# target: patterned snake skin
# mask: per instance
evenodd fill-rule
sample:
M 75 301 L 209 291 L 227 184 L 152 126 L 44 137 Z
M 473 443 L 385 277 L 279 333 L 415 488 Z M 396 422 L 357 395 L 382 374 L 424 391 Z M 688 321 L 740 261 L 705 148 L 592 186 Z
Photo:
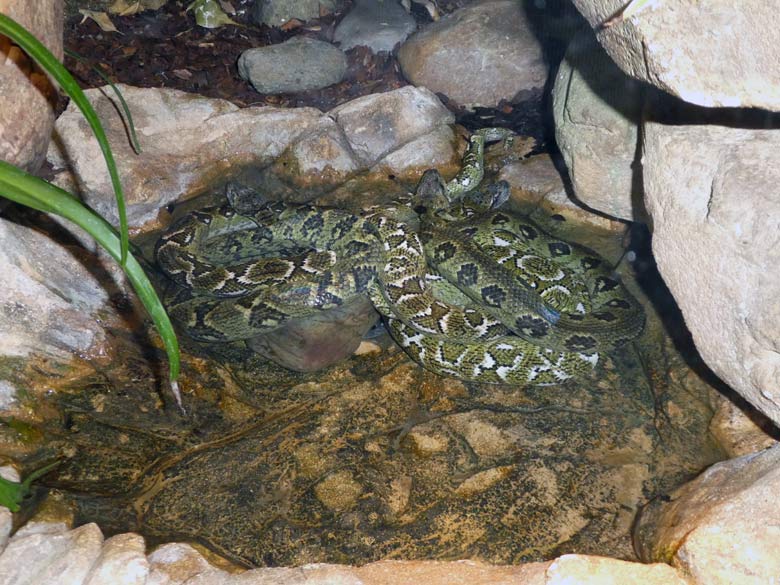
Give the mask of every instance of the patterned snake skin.
M 159 265 L 179 287 L 165 300 L 172 318 L 193 338 L 204 341 L 248 340 L 278 327 L 288 320 L 342 305 L 355 295 L 368 294 L 395 339 L 415 361 L 434 372 L 480 382 L 552 385 L 591 371 L 603 353 L 640 335 L 645 322 L 642 308 L 599 256 L 585 248 L 553 237 L 528 220 L 495 209 L 495 198 L 471 195 L 482 180 L 484 142 L 509 137 L 504 129 L 484 129 L 472 135 L 461 173 L 445 185 L 436 171 L 426 173 L 414 199 L 415 213 L 407 206 L 370 210 L 360 215 L 338 209 L 270 203 L 251 215 L 239 214 L 228 206 L 189 214 L 174 224 L 160 239 L 155 251 Z

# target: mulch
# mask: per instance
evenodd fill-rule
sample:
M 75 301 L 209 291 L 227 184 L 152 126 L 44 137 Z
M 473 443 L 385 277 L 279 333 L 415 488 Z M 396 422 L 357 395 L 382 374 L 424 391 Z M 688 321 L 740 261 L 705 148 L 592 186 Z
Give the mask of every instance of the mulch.
M 240 106 L 315 107 L 324 111 L 363 95 L 388 91 L 407 85 L 394 53 L 374 55 L 368 48 L 360 47 L 347 51 L 348 71 L 342 82 L 323 89 L 291 94 L 270 95 L 257 93 L 249 83 L 238 76 L 236 60 L 247 49 L 280 43 L 298 34 L 329 41 L 336 25 L 350 8 L 351 0 L 345 0 L 340 10 L 306 23 L 294 22 L 284 30 L 252 23 L 248 15 L 249 0 L 234 0 L 233 4 L 238 10 L 233 19 L 243 25 L 206 29 L 197 25 L 192 11 L 185 11 L 190 1 L 172 0 L 160 9 L 124 17 L 111 15 L 111 20 L 119 32 L 105 32 L 92 20 L 74 16 L 65 23 L 65 48 L 81 56 L 85 62 L 66 56 L 65 64 L 84 88 L 100 86 L 106 84 L 92 68 L 97 67 L 114 83 L 120 82 L 140 87 L 168 87 L 209 97 L 226 99 Z M 541 95 L 535 93 L 516 103 L 505 103 L 496 108 L 479 108 L 473 111 L 463 110 L 440 95 L 441 100 L 456 114 L 458 122 L 470 129 L 494 125 L 509 127 L 522 134 L 535 137 L 542 145 L 547 134 Z M 443 15 L 467 4 L 473 0 L 439 0 L 438 5 Z M 421 25 L 431 21 L 430 16 L 420 4 L 412 3 L 412 14 Z

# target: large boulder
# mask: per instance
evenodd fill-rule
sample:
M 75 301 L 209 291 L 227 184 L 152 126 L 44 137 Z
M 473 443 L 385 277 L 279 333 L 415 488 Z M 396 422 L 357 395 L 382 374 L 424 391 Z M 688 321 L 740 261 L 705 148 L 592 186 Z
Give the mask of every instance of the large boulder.
M 731 0 L 708 0 L 704 2 L 691 2 L 687 0 L 665 0 L 658 2 L 647 2 L 643 8 L 627 18 L 610 26 L 603 25 L 628 4 L 625 0 L 573 0 L 576 7 L 598 31 L 599 41 L 622 70 L 633 77 L 656 86 L 691 103 L 707 106 L 752 107 L 780 110 L 780 45 L 777 41 L 778 5 L 762 0 L 746 0 L 736 3 Z
M 780 215 L 780 134 L 771 130 L 752 130 L 721 126 L 676 126 L 649 122 L 645 127 L 644 180 L 647 207 L 653 222 L 653 249 L 660 271 L 680 307 L 700 353 L 710 368 L 741 395 L 776 423 L 780 423 L 780 307 L 777 302 L 780 292 L 777 267 L 780 262 L 780 231 L 777 220 Z

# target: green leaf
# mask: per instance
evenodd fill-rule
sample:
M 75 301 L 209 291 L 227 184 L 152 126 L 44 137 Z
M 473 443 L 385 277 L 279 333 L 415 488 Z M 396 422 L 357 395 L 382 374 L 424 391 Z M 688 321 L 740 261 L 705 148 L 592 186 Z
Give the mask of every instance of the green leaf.
M 120 241 L 121 247 L 118 261 L 124 266 L 128 256 L 129 242 L 128 229 L 125 204 L 121 184 L 116 166 L 107 138 L 97 115 L 95 111 L 76 81 L 51 52 L 30 33 L 15 21 L 6 15 L 0 13 L 0 34 L 6 35 L 17 44 L 47 72 L 53 77 L 79 108 L 92 129 L 104 155 L 113 187 L 115 192 L 120 226 Z
M 14 513 L 19 511 L 22 500 L 29 492 L 31 483 L 40 477 L 44 475 L 53 468 L 59 465 L 60 461 L 56 461 L 29 474 L 22 483 L 17 483 L 0 477 L 0 506 L 4 506 Z
M 108 222 L 69 193 L 6 162 L 0 160 L 0 194 L 16 202 L 44 212 L 57 214 L 71 221 L 86 231 L 118 262 L 121 258 L 121 241 L 115 230 Z M 176 336 L 168 316 L 151 283 L 139 263 L 132 255 L 128 254 L 123 268 L 142 302 L 148 311 L 160 334 L 168 356 L 170 378 L 173 390 L 181 406 L 177 388 L 174 383 L 179 374 L 180 362 L 178 343 Z

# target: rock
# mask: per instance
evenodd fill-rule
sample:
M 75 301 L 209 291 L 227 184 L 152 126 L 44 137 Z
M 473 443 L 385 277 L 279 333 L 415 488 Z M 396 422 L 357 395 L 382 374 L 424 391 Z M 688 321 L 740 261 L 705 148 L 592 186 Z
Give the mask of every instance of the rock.
M 291 144 L 277 159 L 264 175 L 263 184 L 270 185 L 278 178 L 279 184 L 274 186 L 281 192 L 286 192 L 285 200 L 300 203 L 305 203 L 322 194 L 328 192 L 347 180 L 361 170 L 362 166 L 353 153 L 344 131 L 331 117 L 324 116 L 301 137 Z
M 622 70 L 633 77 L 656 86 L 691 103 L 712 107 L 751 107 L 780 110 L 780 46 L 777 42 L 776 20 L 777 5 L 759 0 L 745 0 L 735 11 L 735 4 L 727 0 L 715 0 L 702 5 L 684 0 L 665 0 L 661 2 L 648 2 L 646 7 L 621 23 L 599 30 L 599 41 Z M 600 27 L 608 16 L 615 14 L 627 5 L 624 0 L 574 0 L 575 5 L 595 29 Z
M 9 585 L 80 585 L 89 573 L 91 568 L 100 555 L 103 536 L 96 524 L 88 524 L 73 530 L 61 533 L 36 533 L 30 534 L 17 532 L 11 539 L 0 557 L 0 582 Z
M 329 43 L 302 36 L 295 36 L 289 40 L 279 44 L 246 50 L 238 59 L 238 71 L 240 76 L 251 83 L 258 92 L 266 94 L 293 93 L 324 88 L 341 81 L 347 69 L 347 60 L 343 52 Z
M 638 165 L 634 164 L 637 154 L 637 129 L 642 108 L 643 92 L 639 83 L 626 76 L 611 60 L 599 45 L 591 32 L 587 31 L 578 34 L 571 42 L 557 74 L 553 90 L 553 109 L 555 120 L 556 141 L 566 163 L 576 196 L 587 206 L 613 217 L 634 221 L 646 221 Z
M 581 555 L 563 555 L 551 563 L 544 574 L 545 580 L 538 583 L 546 585 L 620 585 L 632 583 L 647 585 L 688 585 L 682 574 L 666 564 L 661 563 L 646 565 L 601 557 Z
M 710 424 L 709 430 L 718 441 L 728 456 L 732 458 L 757 452 L 777 444 L 777 431 L 770 420 L 743 403 L 744 410 L 738 406 L 733 401 L 721 396 L 720 403 Z
M 449 167 L 456 173 L 455 166 L 459 168 L 460 164 L 456 147 L 456 136 L 452 129 L 449 125 L 442 124 L 423 135 L 410 141 L 389 153 L 376 163 L 370 170 L 375 173 L 386 173 L 401 176 L 415 170 L 421 176 L 424 171 L 430 168 L 436 168 L 443 172 Z M 438 111 L 434 116 L 439 116 Z M 456 161 L 457 165 L 453 165 Z
M 56 93 L 45 75 L 33 68 L 31 59 L 15 45 L 11 45 L 7 38 L 3 37 L 0 43 L 0 159 L 30 171 L 36 171 L 43 161 L 54 123 L 54 110 L 52 105 L 56 100 Z M 63 0 L 40 0 L 32 4 L 26 0 L 5 0 L 2 4 L 2 13 L 13 18 L 33 34 L 60 60 L 63 56 Z
M 414 85 L 426 87 L 434 92 L 441 93 L 460 105 L 494 107 L 502 100 L 511 100 L 524 91 L 540 92 L 545 85 L 548 69 L 544 61 L 541 47 L 526 18 L 522 6 L 513 0 L 486 0 L 460 9 L 427 26 L 408 39 L 400 48 L 398 58 L 404 74 Z
M 16 358 L 28 358 L 32 355 L 44 355 L 57 360 L 67 360 L 72 354 L 89 355 L 106 342 L 104 327 L 112 312 L 105 310 L 111 295 L 126 293 L 125 279 L 110 270 L 118 270 L 110 259 L 99 271 L 89 268 L 82 262 L 86 259 L 94 265 L 101 265 L 101 261 L 88 251 L 77 248 L 70 250 L 40 231 L 5 220 L 0 220 L 0 267 L 4 285 L 0 291 L 0 330 L 4 331 L 0 345 L 0 355 Z
M 654 500 L 643 512 L 635 536 L 638 552 L 643 560 L 671 562 L 693 583 L 711 585 L 742 583 L 756 585 L 774 582 L 780 573 L 780 557 L 776 554 L 780 543 L 780 513 L 775 503 L 777 491 L 780 487 L 780 445 L 769 449 L 713 465 L 698 477 L 671 494 L 670 498 Z
M 296 371 L 307 372 L 316 371 L 335 364 L 349 357 L 360 345 L 362 338 L 380 317 L 366 296 L 360 296 L 336 308 L 321 312 L 309 317 L 291 320 L 268 334 L 246 342 L 252 349 L 286 368 Z
M 84 581 L 84 585 L 146 585 L 149 573 L 149 564 L 146 558 L 144 540 L 140 535 L 132 533 L 127 533 L 114 536 L 105 541 L 95 564 Z
M 159 547 L 148 556 L 149 568 L 149 574 L 146 585 L 177 585 L 197 579 L 198 585 L 221 585 L 229 582 L 229 574 L 225 571 L 215 568 L 197 551 L 191 545 L 180 543 L 171 543 Z
M 647 122 L 645 132 L 644 175 L 645 201 L 653 223 L 653 249 L 660 272 L 680 307 L 702 358 L 717 375 L 749 402 L 776 423 L 780 423 L 780 335 L 780 307 L 777 302 L 780 288 L 776 273 L 780 257 L 780 234 L 776 219 L 780 214 L 780 135 L 774 130 L 752 130 L 721 126 L 676 126 Z
M 304 21 L 316 19 L 320 17 L 323 11 L 332 12 L 335 8 L 335 0 L 255 0 L 251 14 L 257 24 L 279 27 L 293 19 Z
M 403 42 L 417 27 L 415 19 L 395 0 L 357 0 L 335 29 L 333 39 L 345 51 L 358 46 L 366 46 L 376 53 L 392 51 L 396 45 Z
M 191 196 L 210 189 L 224 180 L 224 175 L 246 167 L 262 167 L 273 161 L 296 139 L 319 121 L 322 113 L 315 109 L 239 108 L 224 100 L 204 98 L 176 90 L 164 89 L 146 89 L 119 85 L 132 112 L 143 151 L 140 155 L 134 153 L 128 144 L 124 125 L 114 106 L 99 89 L 87 90 L 86 94 L 96 108 L 105 127 L 116 158 L 128 206 L 128 219 L 131 226 L 141 226 L 157 218 L 160 208 L 184 196 Z M 56 122 L 57 144 L 51 147 L 47 158 L 59 172 L 55 180 L 61 186 L 73 189 L 94 209 L 116 225 L 117 217 L 109 178 L 97 142 L 86 127 L 78 110 L 72 103 Z
M 363 165 L 370 166 L 389 153 L 443 125 L 454 123 L 454 117 L 441 103 L 435 95 L 427 89 L 406 86 L 396 90 L 380 94 L 366 95 L 339 106 L 329 111 L 329 115 L 334 118 L 344 131 L 355 155 Z
M 569 197 L 561 175 L 550 156 L 546 154 L 532 156 L 524 160 L 508 164 L 499 171 L 498 179 L 507 181 L 513 191 L 508 205 L 534 217 L 539 212 L 549 215 L 561 215 L 580 226 L 586 225 L 591 228 L 608 232 L 622 232 L 625 228 L 625 223 L 593 213 Z

